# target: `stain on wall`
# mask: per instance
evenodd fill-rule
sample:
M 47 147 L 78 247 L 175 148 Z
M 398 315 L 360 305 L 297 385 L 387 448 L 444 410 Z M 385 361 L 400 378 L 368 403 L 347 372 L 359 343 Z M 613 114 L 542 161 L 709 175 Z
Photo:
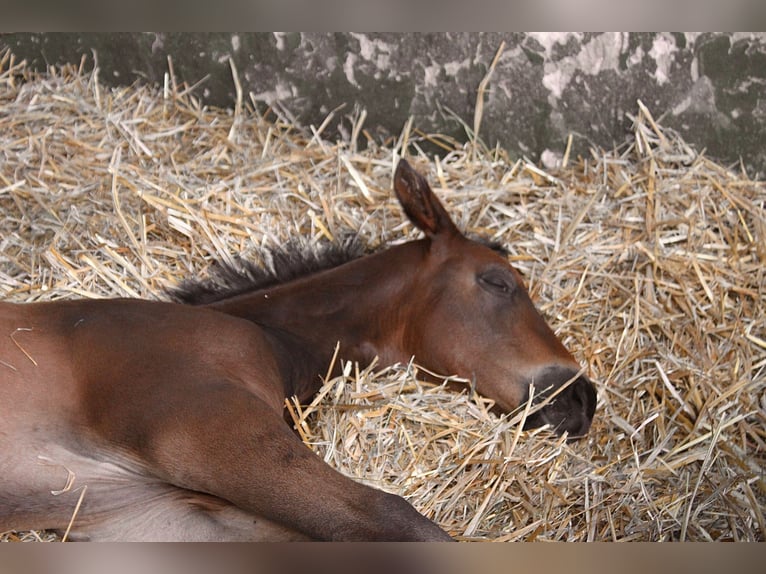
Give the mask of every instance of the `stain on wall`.
M 195 92 L 209 105 L 232 106 L 235 95 L 228 58 L 235 62 L 244 91 L 260 106 L 273 106 L 303 125 L 319 126 L 332 113 L 325 135 L 348 135 L 361 109 L 367 110 L 364 127 L 374 139 L 397 135 L 410 115 L 418 128 L 463 139 L 472 125 L 478 87 L 502 41 L 506 42 L 485 97 L 480 136 L 490 147 L 498 144 L 516 155 L 553 162 L 565 149 L 567 137 L 572 133 L 575 153 L 586 153 L 591 145 L 610 147 L 624 142 L 640 98 L 663 124 L 678 130 L 688 141 L 717 160 L 734 163 L 741 158 L 751 176 L 765 177 L 766 171 L 766 33 L 282 33 L 181 33 L 69 34 L 26 33 L 0 35 L 0 43 L 39 69 L 49 64 L 97 60 L 103 82 L 125 85 L 137 80 L 162 84 L 171 57 L 176 78 L 191 85 L 200 82 Z

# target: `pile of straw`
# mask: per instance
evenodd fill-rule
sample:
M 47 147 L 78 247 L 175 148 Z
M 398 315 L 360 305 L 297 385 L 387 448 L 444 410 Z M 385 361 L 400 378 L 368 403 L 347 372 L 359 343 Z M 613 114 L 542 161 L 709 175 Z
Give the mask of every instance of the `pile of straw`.
M 213 260 L 240 255 L 258 260 L 261 247 L 277 245 L 296 235 L 318 243 L 354 231 L 370 246 L 417 237 L 390 193 L 393 166 L 404 151 L 428 177 L 461 228 L 502 241 L 526 278 L 540 309 L 596 382 L 600 401 L 589 438 L 570 444 L 544 430 L 521 432 L 515 418 L 491 415 L 488 401 L 420 382 L 416 364 L 380 371 L 345 363 L 345 375 L 328 381 L 312 405 L 289 405 L 302 438 L 326 461 L 356 479 L 404 496 L 458 539 L 470 540 L 764 540 L 766 492 L 766 188 L 736 168 L 726 169 L 689 147 L 676 133 L 659 125 L 640 102 L 625 146 L 576 158 L 566 152 L 555 168 L 545 169 L 473 140 L 465 146 L 406 125 L 401 135 L 381 144 L 369 137 L 366 149 L 322 139 L 324 125 L 299 130 L 278 108 L 260 116 L 242 95 L 234 111 L 204 108 L 170 73 L 163 89 L 140 87 L 105 89 L 96 74 L 68 67 L 37 76 L 6 52 L 0 64 L 0 298 L 18 302 L 80 297 L 164 297 L 163 291 L 185 277 L 202 274 Z M 351 133 L 366 135 L 363 112 L 344 119 Z M 443 148 L 440 160 L 423 153 L 425 143 Z M 4 539 L 37 539 L 38 533 L 9 534 Z

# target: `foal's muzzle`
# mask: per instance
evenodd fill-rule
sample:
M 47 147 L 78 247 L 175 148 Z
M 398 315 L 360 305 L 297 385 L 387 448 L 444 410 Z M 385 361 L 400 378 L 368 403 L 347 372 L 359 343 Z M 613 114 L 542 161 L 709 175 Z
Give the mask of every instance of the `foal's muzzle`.
M 552 397 L 547 404 L 527 417 L 524 427 L 526 429 L 534 428 L 549 424 L 557 434 L 562 434 L 566 431 L 570 439 L 581 438 L 587 434 L 594 415 L 597 397 L 594 386 L 588 378 L 569 368 L 555 366 L 546 368 L 533 378 L 534 390 L 533 405 L 543 402 Z

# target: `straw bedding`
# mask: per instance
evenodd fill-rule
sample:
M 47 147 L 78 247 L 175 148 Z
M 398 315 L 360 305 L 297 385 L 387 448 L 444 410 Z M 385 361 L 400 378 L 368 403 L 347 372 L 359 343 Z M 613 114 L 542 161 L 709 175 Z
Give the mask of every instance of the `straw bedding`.
M 311 405 L 288 405 L 304 441 L 330 464 L 358 480 L 402 495 L 460 540 L 764 540 L 766 494 L 766 189 L 736 166 L 726 169 L 694 150 L 637 102 L 633 129 L 620 148 L 577 158 L 567 153 L 548 170 L 473 140 L 465 146 L 407 125 L 397 138 L 358 150 L 353 144 L 323 140 L 323 126 L 299 130 L 282 110 L 255 113 L 243 95 L 231 111 L 205 108 L 170 73 L 163 89 L 140 87 L 106 89 L 96 75 L 67 67 L 36 76 L 7 52 L 0 57 L 0 298 L 18 302 L 80 297 L 165 297 L 164 291 L 186 277 L 204 275 L 210 263 L 238 255 L 258 261 L 262 249 L 301 236 L 309 246 L 355 232 L 370 247 L 417 237 L 390 193 L 393 166 L 403 150 L 428 177 L 461 228 L 501 241 L 526 279 L 539 308 L 596 382 L 600 401 L 589 438 L 570 444 L 544 430 L 520 432 L 519 415 L 496 417 L 485 399 L 420 382 L 416 363 L 378 371 L 346 363 L 344 376 L 329 380 Z M 366 135 L 363 112 L 343 118 L 351 133 Z M 45 533 L 5 533 L 4 540 L 53 538 Z M 443 148 L 440 160 L 425 154 L 426 143 Z

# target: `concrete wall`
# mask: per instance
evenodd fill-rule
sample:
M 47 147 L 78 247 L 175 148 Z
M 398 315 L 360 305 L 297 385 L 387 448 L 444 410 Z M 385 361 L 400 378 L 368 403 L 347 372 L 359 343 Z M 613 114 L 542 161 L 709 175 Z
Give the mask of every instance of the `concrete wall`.
M 190 85 L 207 76 L 196 93 L 210 104 L 231 106 L 235 94 L 227 56 L 235 61 L 244 90 L 262 104 L 278 103 L 304 125 L 320 125 L 330 111 L 345 103 L 325 135 L 348 131 L 355 108 L 367 109 L 366 129 L 375 136 L 399 133 L 408 116 L 414 115 L 417 128 L 466 138 L 460 120 L 472 127 L 478 86 L 503 40 L 507 45 L 494 71 L 485 102 L 480 135 L 490 146 L 498 142 L 516 155 L 548 159 L 563 151 L 568 134 L 573 133 L 576 152 L 586 152 L 591 143 L 607 147 L 624 142 L 638 98 L 666 125 L 679 129 L 687 141 L 718 160 L 735 163 L 741 156 L 750 174 L 763 178 L 766 173 L 766 33 L 733 34 L 729 33 L 440 33 L 418 34 L 293 33 L 187 34 L 24 34 L 1 35 L 0 43 L 40 69 L 48 63 L 79 62 L 82 54 L 97 56 L 103 82 L 126 84 L 138 79 L 161 83 L 167 68 L 167 58 L 171 55 L 176 76 Z

